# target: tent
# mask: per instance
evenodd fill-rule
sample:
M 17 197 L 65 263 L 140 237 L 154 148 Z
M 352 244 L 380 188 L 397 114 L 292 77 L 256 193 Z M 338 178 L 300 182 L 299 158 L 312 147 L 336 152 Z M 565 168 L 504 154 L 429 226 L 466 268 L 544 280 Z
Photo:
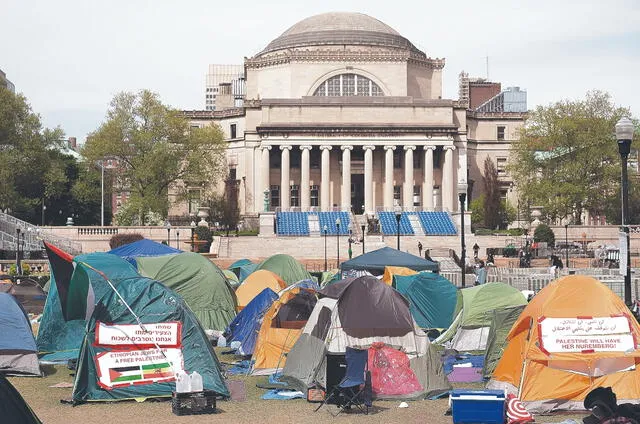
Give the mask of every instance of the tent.
M 302 264 L 289 255 L 281 254 L 276 254 L 266 259 L 257 266 L 256 270 L 267 270 L 271 271 L 277 275 L 289 285 L 302 280 L 311 279 L 311 276 Z
M 408 276 L 395 275 L 393 279 L 393 287 L 406 297 L 409 301 L 411 314 L 419 327 L 444 329 L 450 326 L 458 311 L 456 309 L 461 297 L 461 292 L 451 282 L 441 275 L 429 272 L 423 272 Z
M 138 270 L 141 275 L 161 282 L 179 294 L 191 309 L 205 329 L 218 330 L 224 330 L 235 316 L 237 300 L 234 292 L 222 271 L 215 264 L 205 257 L 197 253 L 191 252 L 183 252 L 176 255 L 169 255 L 154 257 L 138 257 L 136 261 L 138 265 Z
M 319 291 L 320 287 L 316 281 L 317 280 L 313 279 L 302 280 L 291 285 L 281 290 L 278 294 L 279 297 L 282 297 L 283 294 L 290 290 L 297 288 L 302 289 L 306 289 L 315 291 Z
M 362 271 L 367 271 L 374 275 L 383 275 L 386 266 L 404 267 L 417 271 L 438 271 L 438 264 L 420 257 L 388 247 L 383 248 L 361 255 L 353 259 L 346 261 L 341 264 L 341 272 L 344 273 L 351 270 Z
M 252 374 L 257 375 L 272 374 L 285 365 L 286 361 L 286 355 L 297 340 L 317 301 L 315 292 L 310 290 L 296 288 L 288 291 L 272 304 L 263 319 L 258 335 L 253 356 L 254 363 Z
M 241 283 L 258 268 L 258 264 L 249 263 L 238 268 L 238 278 L 240 282 Z
M 87 330 L 79 356 L 72 396 L 74 403 L 93 401 L 112 401 L 128 399 L 143 399 L 157 397 L 170 397 L 175 389 L 175 374 L 179 369 L 191 373 L 196 370 L 202 377 L 204 389 L 214 391 L 222 396 L 229 397 L 229 391 L 224 381 L 219 363 L 214 351 L 196 317 L 179 295 L 161 283 L 141 276 L 121 282 L 117 287 L 118 294 L 112 291 L 104 296 L 87 323 Z M 136 314 L 144 327 L 140 325 L 128 307 Z
M 233 288 L 237 287 L 240 283 L 237 275 L 231 271 L 229 270 L 222 270 L 223 273 L 227 279 L 232 288 Z
M 513 325 L 517 320 L 524 309 L 526 305 L 521 305 L 514 307 L 509 307 L 496 309 L 491 312 L 492 315 L 490 329 L 487 341 L 484 365 L 483 368 L 483 377 L 489 379 L 493 373 L 497 364 L 504 353 L 504 349 L 506 345 L 506 338 Z
M 280 277 L 273 272 L 266 270 L 258 270 L 248 276 L 236 290 L 236 294 L 238 301 L 238 310 L 242 310 L 251 300 L 266 288 L 269 288 L 277 293 L 288 285 Z
M 384 270 L 384 275 L 383 273 L 382 281 L 388 285 L 392 285 L 394 276 L 408 276 L 417 274 L 418 272 L 411 269 L 405 267 L 393 266 L 386 266 Z
M 5 293 L 0 293 L 0 373 L 34 375 L 41 376 L 38 359 L 36 344 L 33 335 L 28 317 L 25 311 L 22 307 L 12 295 Z
M 343 355 L 348 347 L 359 349 L 369 349 L 369 367 L 373 378 L 374 394 L 378 399 L 389 398 L 416 399 L 447 391 L 450 387 L 443 370 L 439 354 L 429 342 L 427 335 L 417 326 L 411 316 L 407 300 L 397 291 L 369 275 L 336 283 L 322 290 L 320 294 L 325 296 L 318 301 L 298 340 L 289 353 L 281 380 L 285 381 L 295 389 L 304 391 L 316 383 L 326 387 L 326 355 Z M 394 357 L 391 361 L 381 361 L 380 355 L 384 352 L 382 358 Z M 392 362 L 396 370 L 384 369 Z M 384 371 L 385 378 L 380 378 L 380 371 Z
M 491 311 L 498 308 L 513 306 L 525 305 L 527 302 L 523 294 L 518 290 L 504 283 L 493 282 L 463 289 L 462 290 L 462 308 L 459 304 L 456 309 L 461 309 L 448 330 L 435 340 L 435 343 L 440 344 L 451 341 L 450 347 L 459 351 L 478 351 L 486 349 L 487 340 L 491 324 Z
M 85 333 L 86 321 L 82 320 L 64 321 L 58 293 L 53 275 L 50 276 L 52 281 L 40 322 L 37 338 L 37 346 L 41 361 L 60 362 L 66 363 L 69 359 L 76 359 Z M 84 262 L 101 271 L 117 286 L 121 281 L 138 278 L 139 274 L 131 264 L 118 256 L 107 253 L 91 253 L 77 256 L 76 260 Z M 96 304 L 106 294 L 113 291 L 101 276 L 92 270 L 87 270 L 94 293 Z
M 599 387 L 610 387 L 616 395 L 618 403 L 640 403 L 640 348 L 637 344 L 640 339 L 640 326 L 622 300 L 605 285 L 591 277 L 579 275 L 570 275 L 554 281 L 541 290 L 524 309 L 507 336 L 507 345 L 488 385 L 492 388 L 505 389 L 510 393 L 516 394 L 530 412 L 542 412 L 556 410 L 582 410 L 585 397 L 592 389 Z
M 8 424 L 41 424 L 41 422 L 28 405 L 17 390 L 13 386 L 1 373 L 0 376 L 0 417 L 2 417 L 2 422 Z
M 241 355 L 252 355 L 254 351 L 257 336 L 264 316 L 278 296 L 271 288 L 266 288 L 251 300 L 238 314 L 229 325 L 224 334 L 228 344 L 235 341 L 241 342 L 237 352 Z
M 228 270 L 234 272 L 243 266 L 250 264 L 252 264 L 251 260 L 247 259 L 239 259 L 231 264 L 228 268 Z
M 183 251 L 148 239 L 143 239 L 120 246 L 108 252 L 109 253 L 120 257 L 126 260 L 135 266 L 135 259 L 141 257 L 150 257 L 179 254 Z
M 21 277 L 14 283 L 10 282 L 7 284 L 0 284 L 0 292 L 4 292 L 13 295 L 14 297 L 27 313 L 41 314 L 43 310 L 47 295 L 45 291 L 40 286 L 37 281 L 27 277 L 28 278 Z

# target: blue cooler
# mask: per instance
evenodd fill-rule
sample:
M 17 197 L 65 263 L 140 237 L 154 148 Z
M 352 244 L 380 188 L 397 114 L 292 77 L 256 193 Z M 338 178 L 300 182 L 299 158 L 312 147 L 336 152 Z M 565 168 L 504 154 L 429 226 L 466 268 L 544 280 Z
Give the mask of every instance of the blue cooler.
M 505 402 L 506 396 L 504 391 L 500 390 L 482 390 L 456 389 L 450 393 L 450 403 L 452 411 L 453 424 L 503 424 L 505 421 Z

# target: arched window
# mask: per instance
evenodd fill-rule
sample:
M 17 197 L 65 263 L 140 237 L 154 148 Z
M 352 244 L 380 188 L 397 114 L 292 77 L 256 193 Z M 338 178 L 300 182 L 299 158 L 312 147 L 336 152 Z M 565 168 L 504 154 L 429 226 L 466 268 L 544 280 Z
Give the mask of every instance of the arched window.
M 384 96 L 383 92 L 378 85 L 368 78 L 360 75 L 347 73 L 334 76 L 323 82 L 314 92 L 314 96 Z

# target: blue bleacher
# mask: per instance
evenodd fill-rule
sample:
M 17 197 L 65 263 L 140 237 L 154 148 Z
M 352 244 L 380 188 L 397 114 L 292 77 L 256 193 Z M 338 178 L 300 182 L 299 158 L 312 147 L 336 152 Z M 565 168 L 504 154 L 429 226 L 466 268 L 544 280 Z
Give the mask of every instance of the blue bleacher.
M 397 221 L 395 216 L 395 212 L 378 212 L 379 219 L 382 233 L 386 235 L 397 235 Z M 403 212 L 401 216 L 400 223 L 400 235 L 414 235 L 414 232 L 411 226 L 407 213 Z
M 276 217 L 276 227 L 278 235 L 287 235 L 292 236 L 305 235 L 309 235 L 308 212 L 277 212 Z
M 349 212 L 328 211 L 330 212 L 310 212 L 310 214 L 315 214 L 318 216 L 319 226 L 321 234 L 324 234 L 324 226 L 327 225 L 327 235 L 337 235 L 336 219 L 339 218 L 341 222 L 340 227 L 340 235 L 348 235 L 350 227 L 350 216 Z
M 417 212 L 420 222 L 426 235 L 457 235 L 457 229 L 450 216 L 447 212 L 441 211 L 431 211 L 427 212 L 423 211 L 421 212 Z

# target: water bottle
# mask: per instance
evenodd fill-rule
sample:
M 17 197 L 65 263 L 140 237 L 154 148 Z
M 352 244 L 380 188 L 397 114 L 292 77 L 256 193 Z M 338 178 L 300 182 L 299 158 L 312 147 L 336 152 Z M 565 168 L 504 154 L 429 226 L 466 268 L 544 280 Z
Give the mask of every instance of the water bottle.
M 203 385 L 202 376 L 196 371 L 195 371 L 189 376 L 190 382 L 190 386 L 191 392 L 199 392 L 203 391 Z
M 191 391 L 191 387 L 190 378 L 188 374 L 181 370 L 176 373 L 176 393 L 186 393 Z
M 241 344 L 241 342 L 239 341 L 232 341 L 230 344 L 230 348 L 234 350 L 238 350 L 240 348 Z
M 222 334 L 217 340 L 217 346 L 220 347 L 226 347 L 226 339 Z

